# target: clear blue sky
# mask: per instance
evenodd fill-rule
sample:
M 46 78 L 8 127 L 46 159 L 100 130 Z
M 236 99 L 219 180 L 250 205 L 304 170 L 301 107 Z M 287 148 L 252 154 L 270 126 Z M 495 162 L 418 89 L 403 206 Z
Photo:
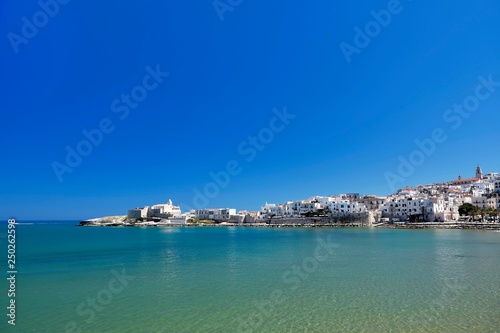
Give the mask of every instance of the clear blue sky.
M 480 87 L 481 100 L 475 97 L 480 76 L 500 83 L 500 2 L 493 0 L 461 1 L 401 1 L 399 5 L 385 1 L 357 1 L 307 2 L 244 0 L 234 7 L 221 0 L 218 13 L 211 1 L 125 1 L 118 3 L 75 1 L 47 7 L 53 17 L 43 14 L 36 1 L 3 0 L 0 4 L 1 130 L 0 219 L 80 219 L 125 213 L 130 208 L 172 200 L 186 209 L 193 206 L 194 188 L 202 192 L 211 179 L 209 173 L 225 170 L 229 161 L 236 161 L 239 174 L 231 175 L 228 186 L 219 187 L 203 205 L 257 210 L 264 202 L 280 202 L 312 196 L 349 192 L 386 195 L 392 192 L 386 174 L 398 175 L 399 156 L 407 158 L 418 148 L 414 141 L 432 138 L 433 129 L 440 128 L 444 131 L 435 147 L 413 171 L 398 179 L 397 187 L 454 179 L 459 175 L 472 177 L 479 162 L 485 172 L 500 171 L 500 86 Z M 83 131 L 98 128 L 103 119 L 112 130 L 70 172 L 57 176 L 53 165 L 66 165 L 67 146 L 85 148 Z M 170 74 L 155 81 L 147 77 L 147 96 L 132 108 L 120 100 L 148 76 L 147 66 Z M 346 58 L 340 45 L 355 47 L 355 26 L 364 31 L 368 23 L 370 43 L 357 36 L 357 51 Z M 373 23 L 372 11 L 377 12 L 391 8 L 391 21 L 384 27 Z M 467 100 L 475 110 L 464 116 L 446 110 Z M 285 125 L 274 119 L 273 109 L 284 109 L 294 117 Z M 260 134 L 267 144 L 260 142 L 253 149 L 248 137 Z M 40 27 L 30 31 L 34 18 Z M 269 133 L 270 124 L 281 131 Z M 144 88 L 133 90 L 139 97 Z

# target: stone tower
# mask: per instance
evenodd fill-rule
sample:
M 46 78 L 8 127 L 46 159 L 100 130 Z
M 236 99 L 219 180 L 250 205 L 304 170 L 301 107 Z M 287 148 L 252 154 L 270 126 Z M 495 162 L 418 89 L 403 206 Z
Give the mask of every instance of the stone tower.
M 476 178 L 482 179 L 482 170 L 480 166 L 478 165 L 476 169 Z

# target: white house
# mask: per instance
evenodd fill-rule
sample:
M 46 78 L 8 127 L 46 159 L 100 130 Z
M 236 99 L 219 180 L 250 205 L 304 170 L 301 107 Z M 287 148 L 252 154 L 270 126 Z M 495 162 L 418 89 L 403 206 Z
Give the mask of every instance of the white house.
M 491 172 L 486 174 L 483 177 L 484 180 L 493 181 L 500 178 L 500 174 L 499 173 Z
M 161 218 L 180 217 L 181 215 L 181 210 L 179 206 L 173 205 L 171 200 L 169 199 L 168 203 L 164 204 L 158 204 L 151 206 L 147 206 L 128 210 L 127 218 L 138 218 L 157 217 Z
M 489 207 L 488 202 L 488 198 L 485 196 L 473 196 L 472 199 L 472 204 L 477 207 L 486 209 Z
M 494 191 L 494 184 L 493 182 L 485 181 L 480 181 L 471 186 L 471 189 L 473 193 L 473 195 L 478 196 L 476 195 L 488 194 Z
M 364 204 L 365 205 L 367 210 L 377 210 L 386 202 L 387 198 L 387 197 L 376 196 L 372 195 L 368 195 L 361 198 L 359 202 Z
M 496 192 L 500 192 L 500 179 L 498 179 L 494 181 L 494 191 Z
M 169 217 L 179 217 L 181 214 L 181 210 L 179 206 L 176 206 L 172 204 L 172 200 L 169 199 L 167 203 L 165 204 L 156 204 L 151 207 L 152 210 L 155 210 L 151 213 L 155 214 L 153 216 L 168 218 Z
M 150 207 L 148 206 L 145 207 L 132 209 L 128 210 L 127 218 L 147 218 L 150 214 Z
M 366 206 L 362 203 L 351 203 L 351 202 L 347 200 L 336 203 L 331 203 L 326 207 L 330 210 L 329 211 L 335 214 L 346 214 L 363 213 L 367 212 L 367 210 Z
M 232 216 L 236 216 L 236 209 L 228 208 L 211 208 L 209 209 L 199 209 L 195 210 L 195 219 L 202 220 L 228 221 L 231 217 Z

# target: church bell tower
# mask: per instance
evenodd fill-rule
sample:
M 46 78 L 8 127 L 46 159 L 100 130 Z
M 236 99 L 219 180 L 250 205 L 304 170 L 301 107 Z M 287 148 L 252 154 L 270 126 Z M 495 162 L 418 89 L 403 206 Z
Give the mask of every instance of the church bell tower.
M 480 166 L 478 165 L 476 169 L 476 178 L 482 179 L 482 170 Z

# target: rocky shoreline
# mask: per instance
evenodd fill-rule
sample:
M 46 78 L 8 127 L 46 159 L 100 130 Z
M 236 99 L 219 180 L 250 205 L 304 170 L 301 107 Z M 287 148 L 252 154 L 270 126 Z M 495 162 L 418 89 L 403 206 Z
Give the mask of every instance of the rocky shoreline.
M 112 216 L 81 221 L 77 226 L 98 227 L 256 227 L 279 228 L 358 228 L 362 227 L 369 228 L 410 229 L 463 229 L 486 230 L 500 230 L 500 222 L 493 223 L 467 222 L 425 222 L 411 223 L 407 222 L 383 223 L 374 224 L 361 222 L 333 223 L 326 223 L 322 221 L 316 221 L 308 219 L 294 223 L 278 223 L 272 220 L 263 221 L 262 223 L 245 223 L 241 224 L 224 222 L 220 223 L 201 223 L 191 222 L 183 224 L 175 223 L 171 223 L 167 220 L 151 221 L 138 221 L 133 219 L 129 219 L 125 216 Z
M 500 223 L 474 223 L 468 222 L 460 223 L 454 222 L 450 223 L 444 222 L 440 223 L 432 222 L 422 222 L 420 223 L 386 224 L 382 227 L 388 228 L 399 229 L 461 229 L 484 230 L 500 230 Z

